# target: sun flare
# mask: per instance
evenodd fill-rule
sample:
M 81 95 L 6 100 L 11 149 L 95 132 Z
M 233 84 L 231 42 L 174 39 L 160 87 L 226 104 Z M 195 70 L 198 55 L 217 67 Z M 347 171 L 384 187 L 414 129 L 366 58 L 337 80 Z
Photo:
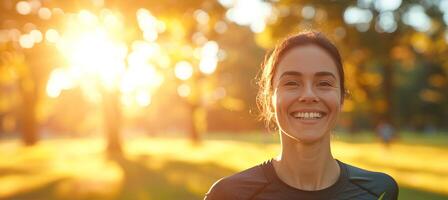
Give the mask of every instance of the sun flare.
M 99 17 L 87 11 L 83 10 L 76 15 L 68 18 L 66 29 L 62 34 L 56 45 L 61 54 L 66 61 L 67 66 L 62 67 L 66 70 L 55 69 L 51 76 L 47 86 L 47 95 L 54 98 L 58 97 L 62 90 L 74 87 L 63 87 L 60 85 L 66 85 L 67 80 L 73 81 L 73 85 L 79 85 L 88 98 L 96 95 L 91 94 L 99 92 L 90 88 L 103 88 L 109 90 L 117 90 L 128 99 L 133 99 L 123 104 L 128 105 L 130 101 L 139 106 L 146 106 L 150 104 L 151 93 L 163 83 L 163 77 L 154 65 L 149 61 L 154 61 L 154 58 L 160 57 L 165 58 L 162 54 L 159 45 L 154 42 L 142 41 L 134 42 L 129 49 L 121 35 L 124 35 L 120 29 L 122 23 L 119 16 L 114 16 L 112 12 L 103 12 Z M 93 83 L 88 85 L 83 83 Z

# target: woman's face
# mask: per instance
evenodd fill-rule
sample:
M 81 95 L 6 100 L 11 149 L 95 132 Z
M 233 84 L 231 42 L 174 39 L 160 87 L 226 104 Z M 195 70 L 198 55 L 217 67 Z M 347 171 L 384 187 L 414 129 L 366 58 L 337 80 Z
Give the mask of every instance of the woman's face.
M 338 75 L 336 64 L 330 55 L 321 48 L 313 44 L 291 48 L 283 57 L 277 67 L 273 80 L 273 86 L 274 92 L 272 98 L 277 123 L 282 133 L 296 140 L 307 143 L 312 143 L 330 135 L 331 130 L 335 126 L 341 107 L 340 78 Z

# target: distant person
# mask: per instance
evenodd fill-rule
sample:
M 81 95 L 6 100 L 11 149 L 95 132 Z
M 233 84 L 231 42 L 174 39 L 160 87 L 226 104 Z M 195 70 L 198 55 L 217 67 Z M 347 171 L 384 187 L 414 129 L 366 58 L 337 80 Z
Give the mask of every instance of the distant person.
M 379 136 L 383 144 L 388 148 L 394 136 L 395 129 L 394 128 L 391 124 L 386 121 L 380 121 L 380 122 L 377 127 L 377 133 Z
M 322 33 L 311 31 L 291 36 L 282 41 L 266 59 L 259 80 L 259 94 L 257 99 L 267 124 L 275 125 L 281 140 L 281 151 L 278 156 L 246 170 L 219 180 L 213 185 L 205 196 L 205 200 L 275 200 L 320 199 L 324 200 L 333 199 L 371 199 L 396 200 L 398 195 L 398 185 L 392 177 L 384 173 L 368 171 L 345 163 L 334 158 L 331 152 L 330 143 L 330 137 L 342 108 L 345 92 L 343 67 L 340 55 L 337 49 Z

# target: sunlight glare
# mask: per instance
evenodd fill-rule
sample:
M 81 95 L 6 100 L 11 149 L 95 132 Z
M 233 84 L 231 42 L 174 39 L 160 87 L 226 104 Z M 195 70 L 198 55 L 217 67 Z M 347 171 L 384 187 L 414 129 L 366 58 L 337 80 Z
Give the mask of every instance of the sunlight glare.
M 132 44 L 132 48 L 133 52 L 137 52 L 143 56 L 147 59 L 161 55 L 160 54 L 161 49 L 160 46 L 156 43 L 150 43 L 146 41 L 134 41 Z
M 144 91 L 138 91 L 136 97 L 136 101 L 140 106 L 144 107 L 148 106 L 151 102 L 151 97 L 148 92 Z
M 218 54 L 219 48 L 218 44 L 214 41 L 209 41 L 203 46 L 201 54 L 201 58 L 199 66 L 200 71 L 205 74 L 211 74 L 216 70 L 218 59 Z
M 118 79 L 120 74 L 122 74 L 125 69 L 125 59 L 127 52 L 127 48 L 125 44 L 114 41 L 108 33 L 103 29 L 98 27 L 91 32 L 86 32 L 67 36 L 63 41 L 59 47 L 68 59 L 72 67 L 78 67 L 82 69 L 83 73 L 90 74 L 96 74 L 105 86 L 109 89 L 115 85 Z
M 120 89 L 124 94 L 128 94 L 132 93 L 137 89 L 144 89 L 152 91 L 157 88 L 162 84 L 164 80 L 162 75 L 158 72 L 156 70 L 154 66 L 150 64 L 131 64 L 127 70 L 124 74 L 121 82 Z
M 74 83 L 71 78 L 69 74 L 66 70 L 60 68 L 56 68 L 51 72 L 50 77 L 47 84 L 46 91 L 48 96 L 52 98 L 55 98 L 59 96 L 62 90 L 66 90 L 74 87 Z
M 78 15 L 79 21 L 84 25 L 97 25 L 98 23 L 98 17 L 89 11 L 87 10 L 81 10 Z
M 112 11 L 111 11 L 107 9 L 103 9 L 101 12 L 101 16 L 104 23 L 107 28 L 111 28 L 112 29 L 116 28 L 120 28 L 123 26 L 122 22 L 119 18 L 119 17 L 113 14 Z
M 67 71 L 79 86 L 90 101 L 94 102 L 98 102 L 102 99 L 95 86 L 101 86 L 107 90 L 119 89 L 122 94 L 121 100 L 125 105 L 135 103 L 141 106 L 148 106 L 151 102 L 151 93 L 163 83 L 164 77 L 149 61 L 158 59 L 162 55 L 159 44 L 143 41 L 137 41 L 133 42 L 129 53 L 126 44 L 120 40 L 121 27 L 122 23 L 120 16 L 115 16 L 110 10 L 102 9 L 99 17 L 95 16 L 91 12 L 84 10 L 77 15 L 69 19 L 67 28 L 57 45 L 59 50 L 67 60 L 69 64 Z M 53 84 L 49 84 L 48 89 L 49 96 L 57 97 L 62 89 Z M 147 17 L 150 13 L 140 10 L 140 14 Z M 171 61 L 164 59 L 165 64 Z M 93 23 L 88 21 L 94 19 Z
M 156 25 L 157 19 L 153 16 L 149 10 L 142 8 L 141 8 L 137 10 L 137 13 L 136 13 L 139 26 L 143 31 L 154 29 L 154 28 Z
M 144 31 L 143 36 L 143 37 L 146 41 L 153 42 L 157 40 L 158 36 L 157 32 L 155 30 L 152 30 L 148 31 Z
M 165 29 L 161 22 L 154 17 L 149 10 L 143 8 L 139 8 L 136 13 L 138 22 L 140 28 L 143 32 L 143 36 L 145 40 L 151 42 L 155 41 L 158 37 L 158 33 L 163 29 L 164 32 L 164 28 Z
M 180 79 L 183 80 L 188 80 L 193 74 L 193 68 L 191 64 L 187 61 L 181 61 L 177 63 L 176 62 L 175 69 L 175 76 Z
M 100 103 L 101 103 L 102 99 L 102 97 L 101 95 L 96 88 L 97 87 L 93 87 L 96 83 L 93 79 L 89 79 L 88 77 L 83 76 L 83 78 L 81 79 L 77 79 L 79 80 L 78 85 L 79 83 L 84 98 L 88 101 L 95 104 Z

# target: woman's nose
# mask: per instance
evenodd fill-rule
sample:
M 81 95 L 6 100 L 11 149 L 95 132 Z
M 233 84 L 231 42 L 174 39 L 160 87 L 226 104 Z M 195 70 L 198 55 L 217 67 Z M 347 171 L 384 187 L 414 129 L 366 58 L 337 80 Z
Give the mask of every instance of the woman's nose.
M 318 96 L 316 94 L 311 85 L 304 87 L 304 89 L 300 95 L 299 100 L 300 102 L 309 103 L 314 102 L 318 102 L 319 100 Z

